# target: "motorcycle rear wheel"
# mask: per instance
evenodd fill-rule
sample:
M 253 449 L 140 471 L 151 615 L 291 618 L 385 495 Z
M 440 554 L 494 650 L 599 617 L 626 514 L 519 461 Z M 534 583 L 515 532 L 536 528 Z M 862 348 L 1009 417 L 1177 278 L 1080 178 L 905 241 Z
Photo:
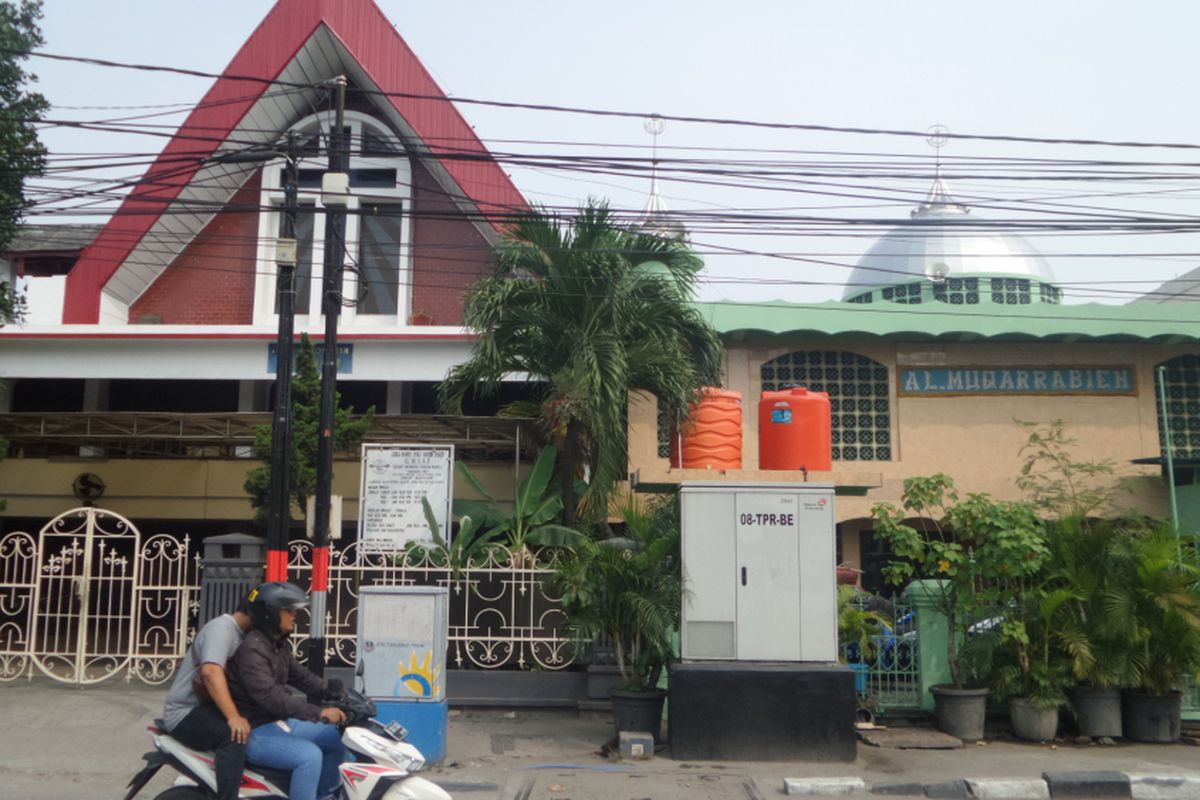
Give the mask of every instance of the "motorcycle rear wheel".
M 172 786 L 155 796 L 154 800 L 210 800 L 212 796 L 208 790 L 197 786 Z

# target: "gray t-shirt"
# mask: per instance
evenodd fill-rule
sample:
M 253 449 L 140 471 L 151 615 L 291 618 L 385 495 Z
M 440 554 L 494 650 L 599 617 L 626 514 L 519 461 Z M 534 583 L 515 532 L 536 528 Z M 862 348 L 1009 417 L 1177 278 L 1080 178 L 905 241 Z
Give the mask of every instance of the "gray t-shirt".
M 191 684 L 198 669 L 197 664 L 213 663 L 224 667 L 242 642 L 245 633 L 232 615 L 225 614 L 208 622 L 197 635 L 182 661 L 166 698 L 163 717 L 166 729 L 170 731 L 200 703 Z

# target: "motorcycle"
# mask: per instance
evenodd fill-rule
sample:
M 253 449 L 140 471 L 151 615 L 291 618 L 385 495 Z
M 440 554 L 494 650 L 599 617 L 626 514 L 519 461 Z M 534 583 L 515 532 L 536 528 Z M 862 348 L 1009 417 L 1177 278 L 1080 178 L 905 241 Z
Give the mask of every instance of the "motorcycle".
M 397 722 L 384 724 L 374 718 L 377 708 L 371 700 L 356 690 L 348 689 L 331 703 L 346 712 L 341 742 L 359 758 L 340 765 L 341 784 L 337 796 L 341 800 L 450 800 L 450 795 L 434 783 L 414 774 L 424 766 L 424 758 L 413 744 L 403 741 L 408 732 Z M 156 749 L 143 755 L 146 764 L 131 780 L 124 800 L 132 800 L 163 766 L 170 766 L 180 773 L 175 784 L 158 794 L 153 800 L 211 800 L 216 787 L 213 753 L 188 748 L 163 731 L 159 720 L 156 725 L 149 728 Z M 290 772 L 246 765 L 238 797 L 287 800 Z

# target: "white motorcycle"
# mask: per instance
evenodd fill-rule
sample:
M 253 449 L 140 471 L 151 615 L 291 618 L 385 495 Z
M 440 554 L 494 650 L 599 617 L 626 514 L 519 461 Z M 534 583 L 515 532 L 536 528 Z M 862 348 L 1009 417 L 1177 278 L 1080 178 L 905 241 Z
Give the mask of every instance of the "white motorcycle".
M 398 722 L 384 724 L 375 719 L 376 706 L 358 691 L 348 690 L 336 703 L 348 716 L 342 736 L 342 743 L 358 756 L 358 760 L 340 764 L 341 783 L 338 796 L 342 800 L 450 800 L 450 795 L 434 783 L 413 774 L 424 766 L 424 758 L 416 747 L 403 740 L 407 732 Z M 216 786 L 213 753 L 188 748 L 161 730 L 160 722 L 150 730 L 156 749 L 143 755 L 147 765 L 133 777 L 124 800 L 131 800 L 165 764 L 180 773 L 175 784 L 157 795 L 153 800 L 211 800 Z M 243 773 L 238 797 L 287 800 L 290 772 L 248 766 Z

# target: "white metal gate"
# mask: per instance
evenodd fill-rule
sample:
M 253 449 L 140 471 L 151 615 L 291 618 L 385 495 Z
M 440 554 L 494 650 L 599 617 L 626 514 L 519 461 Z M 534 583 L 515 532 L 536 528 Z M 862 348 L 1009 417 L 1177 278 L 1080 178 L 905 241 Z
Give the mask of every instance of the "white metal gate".
M 188 539 L 159 534 L 145 539 L 130 521 L 115 513 L 95 508 L 77 508 L 59 515 L 44 526 L 35 539 L 26 533 L 11 533 L 0 539 L 0 680 L 38 673 L 76 685 L 96 683 L 119 674 L 154 684 L 169 680 L 187 644 L 189 615 L 197 598 L 196 565 L 188 556 Z

